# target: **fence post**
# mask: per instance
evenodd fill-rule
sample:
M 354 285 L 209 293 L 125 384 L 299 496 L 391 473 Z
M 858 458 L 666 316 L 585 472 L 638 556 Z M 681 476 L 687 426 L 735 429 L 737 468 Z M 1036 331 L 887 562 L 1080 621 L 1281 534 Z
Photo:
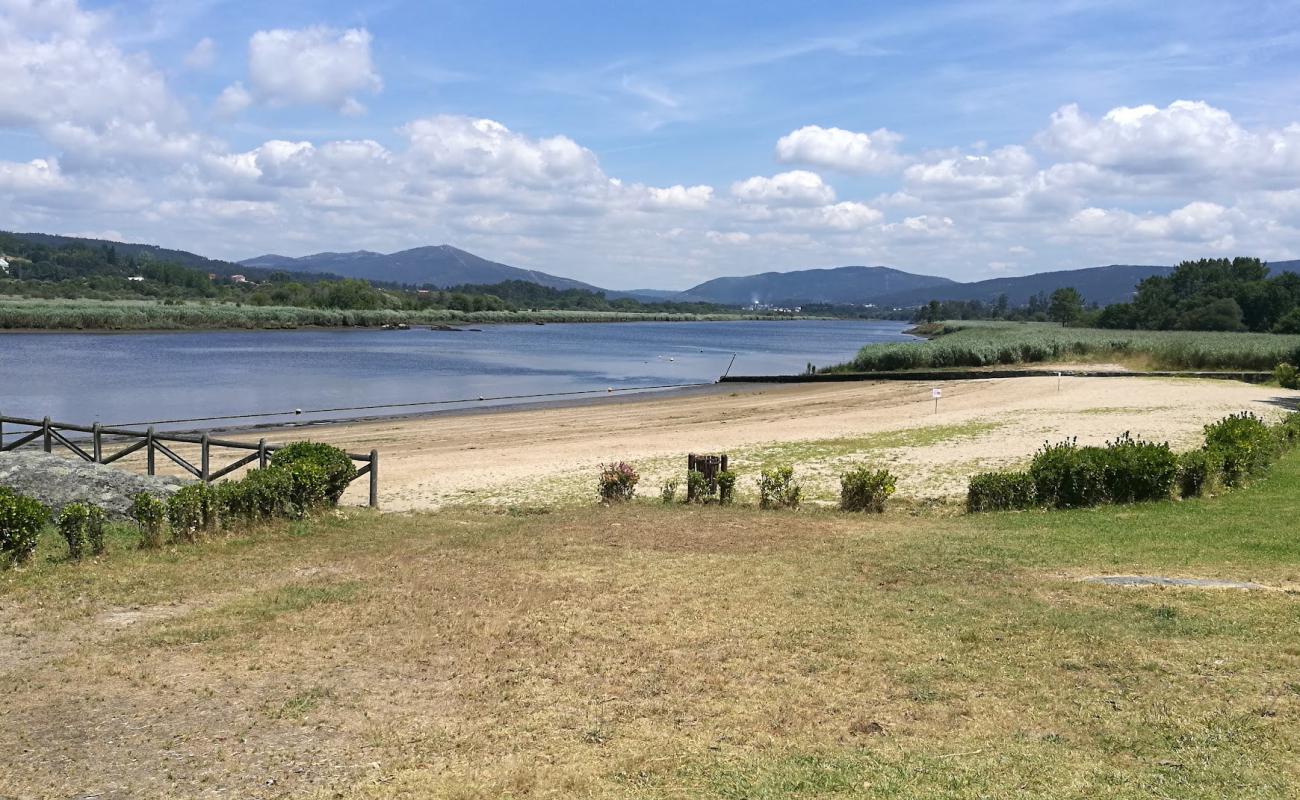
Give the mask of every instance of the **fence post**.
M 379 507 L 378 490 L 379 450 L 371 450 L 370 455 L 369 492 L 369 506 L 376 509 Z
M 204 433 L 201 438 L 201 481 L 205 484 L 209 482 L 210 470 L 210 453 L 209 434 Z
M 259 439 L 258 448 L 259 467 L 263 469 L 267 468 L 268 462 L 266 438 Z
M 102 463 L 102 439 L 101 424 L 97 422 L 93 424 L 93 459 L 94 463 Z
M 153 426 L 149 426 L 146 436 L 147 448 L 147 475 L 155 475 L 155 459 L 154 440 L 155 430 Z
M 47 415 L 43 420 L 43 440 L 44 452 L 48 453 L 52 453 L 52 442 L 51 423 L 50 419 Z
M 4 452 L 4 431 L 3 427 L 4 419 L 3 415 L 0 415 L 0 452 Z

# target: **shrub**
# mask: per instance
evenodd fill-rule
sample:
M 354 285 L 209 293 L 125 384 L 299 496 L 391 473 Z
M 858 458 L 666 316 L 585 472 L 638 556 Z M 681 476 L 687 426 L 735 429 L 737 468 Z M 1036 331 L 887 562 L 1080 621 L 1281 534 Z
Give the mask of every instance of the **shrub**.
M 1272 428 L 1278 449 L 1289 450 L 1300 444 L 1300 413 L 1293 412 L 1289 414 Z
M 336 504 L 331 499 L 332 485 L 329 474 L 319 464 L 308 461 L 300 461 L 283 468 L 289 473 L 289 500 L 290 514 L 295 518 L 301 518 L 322 507 Z
M 164 525 L 167 513 L 166 505 L 159 499 L 147 493 L 141 492 L 134 496 L 128 514 L 135 521 L 141 532 L 141 546 L 147 548 L 155 548 L 161 546 L 163 539 Z
M 1276 454 L 1276 440 L 1266 424 L 1249 412 L 1242 412 L 1205 426 L 1206 449 L 1216 452 L 1221 461 L 1222 480 L 1225 485 L 1231 487 L 1239 486 L 1265 472 Z
M 696 470 L 689 470 L 687 474 L 687 502 L 706 503 L 712 499 L 716 493 L 718 488 L 716 481 L 710 481 L 702 471 Z
M 973 513 L 989 511 L 1014 510 L 1024 510 L 1034 506 L 1036 498 L 1035 486 L 1032 477 L 1026 472 L 990 472 L 973 476 L 969 483 L 966 505 L 967 511 Z
M 883 513 L 887 499 L 894 494 L 896 487 L 896 477 L 886 469 L 872 470 L 866 466 L 860 466 L 841 475 L 841 489 L 840 508 L 845 511 L 860 512 Z
M 1099 448 L 1091 447 L 1079 448 L 1073 438 L 1054 445 L 1046 443 L 1034 456 L 1028 472 L 1034 484 L 1037 503 L 1056 508 L 1080 507 L 1100 504 L 1106 500 L 1104 466 L 1098 452 Z
M 598 492 L 603 502 L 621 502 L 629 500 L 634 496 L 636 485 L 639 481 L 640 477 L 632 465 L 622 462 L 603 465 L 598 484 Z
M 64 507 L 57 520 L 57 525 L 68 546 L 70 559 L 80 560 L 88 551 L 96 556 L 104 552 L 104 534 L 105 514 L 101 508 L 93 504 L 71 503 Z
M 344 450 L 324 443 L 306 441 L 292 443 L 274 452 L 272 456 L 271 466 L 286 467 L 301 463 L 308 463 L 319 467 L 323 472 L 326 490 L 325 497 L 330 505 L 336 505 L 349 484 L 357 477 L 357 469 Z
M 1220 481 L 1222 473 L 1222 461 L 1216 450 L 1199 449 L 1181 454 L 1178 458 L 1177 483 L 1179 494 L 1182 498 L 1200 497 L 1214 490 Z
M 674 478 L 663 481 L 660 490 L 660 498 L 664 504 L 672 504 L 675 500 L 677 491 L 679 487 L 679 481 Z
M 7 488 L 0 486 L 0 566 L 21 564 L 28 560 L 34 552 L 41 532 L 50 517 L 50 509 L 34 499 L 18 494 Z
M 298 515 L 293 500 L 294 489 L 292 473 L 284 468 L 269 467 L 264 469 L 250 469 L 241 480 L 224 482 L 216 489 L 220 509 L 231 518 L 238 518 L 251 521 L 265 521 L 282 517 L 292 517 Z
M 1300 371 L 1290 364 L 1284 362 L 1277 365 L 1274 369 L 1274 378 L 1282 388 L 1291 389 L 1295 389 L 1300 388 Z
M 1047 444 L 1036 453 L 1028 471 L 1038 503 L 1054 508 L 1087 507 L 1110 502 L 1125 503 L 1166 499 L 1170 497 L 1178 474 L 1178 459 L 1165 443 L 1157 444 L 1136 439 L 1126 433 L 1102 447 L 1079 447 L 1073 439 L 1055 445 Z
M 767 509 L 789 508 L 793 509 L 798 507 L 802 498 L 802 487 L 793 480 L 793 467 L 788 465 L 761 471 L 758 483 L 760 498 L 760 508 Z
M 718 502 L 722 505 L 729 505 L 734 502 L 735 492 L 735 488 L 737 480 L 737 476 L 735 472 L 729 470 L 718 472 L 716 479 L 716 483 L 718 494 Z
M 1170 499 L 1178 473 L 1178 458 L 1170 449 L 1168 443 L 1152 443 L 1133 438 L 1127 432 L 1115 440 L 1107 443 L 1104 456 L 1106 463 L 1105 477 L 1106 491 L 1109 502 L 1128 503 Z
M 166 502 L 166 512 L 173 539 L 178 541 L 195 542 L 201 532 L 209 530 L 216 525 L 219 504 L 218 493 L 214 488 L 202 483 L 187 484 L 175 492 Z

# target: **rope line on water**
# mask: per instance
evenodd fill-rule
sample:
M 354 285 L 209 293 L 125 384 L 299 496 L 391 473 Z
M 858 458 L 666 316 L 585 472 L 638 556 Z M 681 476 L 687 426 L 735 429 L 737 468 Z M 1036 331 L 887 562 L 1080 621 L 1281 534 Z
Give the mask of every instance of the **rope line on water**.
M 605 389 L 576 390 L 572 391 L 496 396 L 485 396 L 448 400 L 426 401 L 312 409 L 295 409 L 288 411 L 281 411 L 189 418 L 172 419 L 111 424 L 106 426 L 122 428 L 157 425 L 244 419 L 284 416 L 297 416 L 315 414 L 446 405 L 492 401 L 536 399 L 596 394 L 607 394 L 675 388 L 690 388 L 713 385 L 714 381 L 693 383 L 630 387 L 613 387 Z

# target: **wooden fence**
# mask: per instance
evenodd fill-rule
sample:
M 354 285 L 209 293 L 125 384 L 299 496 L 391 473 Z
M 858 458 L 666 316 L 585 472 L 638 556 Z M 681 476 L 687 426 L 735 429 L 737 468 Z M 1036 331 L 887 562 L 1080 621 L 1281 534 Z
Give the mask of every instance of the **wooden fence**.
M 12 451 L 39 440 L 44 452 L 53 452 L 55 446 L 66 448 L 85 461 L 101 464 L 109 464 L 144 449 L 148 475 L 156 475 L 157 454 L 163 455 L 195 478 L 206 483 L 222 478 L 241 468 L 256 462 L 262 469 L 268 465 L 271 454 L 286 445 L 268 444 L 264 438 L 255 443 L 213 438 L 207 434 L 159 433 L 152 427 L 143 431 L 102 426 L 97 423 L 91 426 L 52 422 L 49 417 L 39 420 L 0 415 L 0 452 Z M 358 466 L 357 479 L 369 476 L 369 505 L 378 508 L 378 477 L 379 455 L 377 450 L 371 450 L 369 454 L 347 454 Z M 224 448 L 252 452 L 214 470 L 211 462 L 212 448 Z M 180 455 L 169 445 L 175 443 L 196 444 L 201 448 L 197 465 Z M 6 443 L 6 424 L 32 430 L 15 430 L 16 439 Z M 89 440 L 70 437 L 68 433 L 90 434 Z M 105 452 L 105 446 L 113 447 L 129 442 L 111 454 Z

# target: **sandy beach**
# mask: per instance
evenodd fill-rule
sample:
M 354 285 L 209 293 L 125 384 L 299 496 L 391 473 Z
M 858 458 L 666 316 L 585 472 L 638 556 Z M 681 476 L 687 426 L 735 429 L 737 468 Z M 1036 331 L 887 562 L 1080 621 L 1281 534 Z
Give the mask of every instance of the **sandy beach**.
M 527 507 L 591 501 L 596 470 L 602 462 L 622 460 L 634 463 L 643 475 L 640 494 L 657 495 L 662 481 L 682 473 L 688 452 L 727 452 L 742 475 L 740 495 L 752 494 L 758 468 L 779 463 L 793 463 L 813 502 L 834 499 L 837 474 L 848 464 L 862 462 L 889 466 L 900 477 L 899 496 L 920 499 L 950 499 L 963 493 L 968 476 L 981 470 L 1023 463 L 1045 441 L 1077 436 L 1081 443 L 1099 443 L 1126 432 L 1186 449 L 1198 443 L 1203 424 L 1244 409 L 1272 419 L 1296 405 L 1300 392 L 1222 380 L 1064 377 L 999 379 L 929 383 L 894 382 L 799 385 L 734 385 L 699 394 L 634 396 L 580 404 L 387 419 L 226 434 L 229 438 L 281 441 L 309 438 L 360 451 L 381 451 L 381 502 L 386 511 L 429 509 L 464 503 Z M 356 486 L 344 500 L 363 504 L 365 487 Z M 931 389 L 943 391 L 936 412 Z

